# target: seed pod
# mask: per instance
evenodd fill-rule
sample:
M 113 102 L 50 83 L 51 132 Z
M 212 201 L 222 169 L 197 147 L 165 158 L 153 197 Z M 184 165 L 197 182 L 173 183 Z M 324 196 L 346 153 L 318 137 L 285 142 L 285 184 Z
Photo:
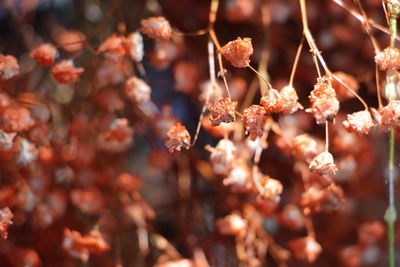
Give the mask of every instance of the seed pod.
M 347 115 L 347 120 L 343 121 L 343 125 L 347 131 L 356 133 L 357 134 L 368 134 L 370 130 L 374 125 L 371 114 L 368 110 L 364 110 L 362 111 L 361 111 L 350 114 Z
M 209 108 L 211 116 L 210 119 L 212 126 L 216 126 L 220 125 L 221 121 L 227 123 L 235 121 L 235 110 L 237 106 L 238 102 L 237 101 L 233 101 L 228 97 L 221 99 L 215 103 L 211 106 Z
M 150 17 L 141 21 L 141 32 L 154 39 L 158 41 L 167 41 L 171 38 L 172 32 L 171 27 L 168 21 L 163 17 Z
M 309 167 L 311 171 L 320 175 L 328 175 L 332 176 L 336 174 L 337 170 L 338 170 L 334 162 L 332 154 L 326 151 L 325 151 L 315 156 L 317 157 L 314 157 L 309 166 Z
M 172 126 L 167 133 L 165 144 L 168 148 L 171 153 L 175 152 L 176 151 L 180 151 L 183 149 L 189 149 L 190 147 L 190 141 L 191 137 L 185 126 L 181 125 L 179 122 Z
M 239 36 L 236 40 L 232 41 L 229 42 L 220 49 L 220 52 L 225 58 L 227 60 L 234 66 L 240 68 L 244 68 L 248 66 L 250 62 L 250 57 L 253 53 L 253 49 L 251 41 L 251 38 L 247 38 L 241 39 Z
M 47 67 L 52 66 L 58 53 L 57 49 L 51 44 L 49 43 L 44 43 L 35 49 L 36 50 L 31 51 L 30 56 L 35 60 L 36 64 L 42 67 Z
M 243 118 L 245 128 L 246 130 L 246 134 L 248 133 L 250 134 L 249 138 L 251 139 L 249 140 L 255 141 L 257 138 L 262 136 L 264 131 L 264 127 L 266 120 L 266 115 L 265 117 L 266 112 L 264 108 L 262 106 L 258 105 L 253 105 L 244 110 L 244 120 Z
M 306 112 L 312 113 L 316 119 L 317 124 L 323 124 L 334 119 L 339 109 L 339 101 L 337 100 L 335 91 L 326 79 L 318 79 L 317 83 L 315 84 L 314 89 L 311 93 L 309 97 L 310 101 L 312 104 L 311 108 L 306 109 Z

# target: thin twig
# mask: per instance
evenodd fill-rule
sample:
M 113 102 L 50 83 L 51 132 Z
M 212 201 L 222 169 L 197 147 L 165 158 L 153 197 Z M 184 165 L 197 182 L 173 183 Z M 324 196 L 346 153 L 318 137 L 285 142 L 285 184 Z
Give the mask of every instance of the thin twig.
M 290 77 L 289 85 L 292 87 L 293 87 L 293 83 L 295 74 L 297 69 L 298 64 L 302 49 L 303 48 L 304 36 L 303 36 L 300 43 L 296 53 L 295 60 L 292 69 Z
M 328 127 L 329 123 L 327 121 L 325 124 L 325 151 L 328 152 L 329 150 L 329 125 Z
M 385 27 L 377 23 L 372 19 L 368 19 L 368 21 L 369 22 L 365 21 L 364 17 L 360 14 L 354 9 L 345 4 L 342 0 L 330 0 L 333 2 L 344 9 L 348 12 L 361 23 L 369 23 L 372 27 L 378 30 L 387 34 L 390 34 L 390 31 Z M 400 41 L 400 37 L 396 35 L 396 39 Z
M 259 76 L 269 87 L 269 89 L 272 89 L 272 86 L 266 78 L 254 68 L 250 65 L 247 65 L 248 69 L 249 68 Z
M 208 44 L 208 55 L 209 71 L 210 81 L 213 89 L 215 89 L 217 85 L 216 83 L 215 70 L 214 46 L 210 38 L 209 37 Z M 201 112 L 197 126 L 195 135 L 192 143 L 191 146 L 194 146 L 197 141 L 201 127 L 201 125 L 207 106 L 209 102 L 210 94 L 211 94 L 210 90 L 207 90 L 206 95 L 206 99 Z
M 375 73 L 376 87 L 377 91 L 378 105 L 380 109 L 383 105 L 382 102 L 381 91 L 380 82 L 378 66 L 375 63 Z
M 363 24 L 365 27 L 366 32 L 370 39 L 375 51 L 375 55 L 376 54 L 380 52 L 380 49 L 378 44 L 370 29 L 370 24 L 366 22 L 370 20 L 369 19 L 366 13 L 363 8 L 361 3 L 359 0 L 355 0 L 360 10 L 365 22 Z

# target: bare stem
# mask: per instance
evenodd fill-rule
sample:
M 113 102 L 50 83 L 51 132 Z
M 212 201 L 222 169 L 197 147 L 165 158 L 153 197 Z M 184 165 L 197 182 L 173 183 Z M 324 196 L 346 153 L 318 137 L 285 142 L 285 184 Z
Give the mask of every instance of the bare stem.
M 355 0 L 360 10 L 365 22 L 363 24 L 368 35 L 371 41 L 375 51 L 375 55 L 376 54 L 380 52 L 380 50 L 379 46 L 371 31 L 370 24 L 368 23 L 369 19 L 366 13 L 363 8 L 361 3 L 359 0 Z
M 250 69 L 260 77 L 269 87 L 269 89 L 272 89 L 272 86 L 266 78 L 254 68 L 252 66 L 248 65 L 246 66 Z
M 304 37 L 302 37 L 301 41 L 297 50 L 295 59 L 291 73 L 290 78 L 289 84 L 292 88 L 293 87 L 293 83 L 295 74 L 297 69 L 298 64 L 301 53 L 303 47 Z
M 352 16 L 360 22 L 363 23 L 367 23 L 376 29 L 387 34 L 390 34 L 390 31 L 385 27 L 377 23 L 372 19 L 369 18 L 367 22 L 365 19 L 365 18 L 354 9 L 347 5 L 341 0 L 330 0 L 333 2 L 337 5 L 341 7 L 351 14 Z M 395 39 L 400 40 L 400 39 L 397 35 Z
M 215 46 L 216 46 L 218 55 L 217 56 L 219 67 L 219 74 L 222 78 L 224 82 L 225 87 L 228 97 L 231 98 L 229 88 L 225 74 L 226 70 L 224 69 L 222 60 L 222 56 L 220 52 L 221 46 L 216 35 L 214 28 L 214 26 L 219 5 L 219 0 L 212 0 L 211 3 L 210 7 L 209 20 L 208 32 Z
M 383 105 L 382 102 L 381 91 L 380 82 L 378 66 L 375 63 L 375 72 L 376 88 L 377 91 L 378 105 L 380 109 Z
M 216 83 L 215 70 L 215 69 L 214 46 L 211 39 L 209 37 L 208 44 L 208 57 L 209 69 L 209 73 L 211 84 L 213 89 L 215 89 L 217 85 Z M 197 126 L 195 135 L 192 143 L 191 146 L 194 146 L 198 138 L 199 133 L 201 128 L 201 123 L 203 118 L 206 111 L 207 106 L 209 102 L 210 94 L 211 94 L 210 90 L 207 90 L 206 95 L 206 99 L 201 112 Z
M 327 121 L 325 124 L 325 151 L 328 152 L 329 150 L 329 126 Z

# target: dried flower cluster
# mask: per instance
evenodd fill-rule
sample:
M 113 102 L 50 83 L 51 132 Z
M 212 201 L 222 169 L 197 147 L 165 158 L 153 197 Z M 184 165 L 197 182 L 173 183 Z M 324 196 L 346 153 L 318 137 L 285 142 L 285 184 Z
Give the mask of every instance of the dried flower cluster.
M 211 116 L 210 119 L 212 127 L 213 126 L 217 126 L 221 124 L 222 122 L 227 123 L 234 122 L 235 120 L 235 110 L 237 106 L 238 102 L 237 101 L 233 101 L 228 97 L 224 98 L 222 98 L 211 106 L 209 108 Z
M 185 126 L 184 126 L 179 123 L 178 123 L 174 125 L 168 130 L 165 143 L 168 148 L 170 152 L 179 151 L 183 149 L 189 149 L 190 147 L 190 141 L 191 137 L 187 130 Z
M 51 44 L 49 43 L 43 43 L 30 53 L 30 56 L 35 60 L 36 64 L 37 64 L 42 67 L 48 67 L 52 66 L 58 53 L 57 49 Z
M 306 109 L 306 112 L 312 113 L 316 119 L 317 124 L 323 124 L 328 121 L 332 121 L 336 115 L 339 109 L 339 102 L 336 97 L 336 93 L 330 84 L 326 79 L 319 79 L 315 85 L 309 97 L 310 101 L 312 105 L 311 108 Z
M 244 68 L 248 66 L 250 62 L 250 57 L 253 53 L 253 49 L 251 41 L 251 38 L 245 38 L 243 39 L 239 37 L 235 40 L 229 42 L 220 49 L 220 53 L 234 66 L 240 68 Z
M 160 41 L 167 41 L 171 38 L 172 32 L 171 27 L 168 21 L 163 17 L 151 17 L 141 21 L 141 32 L 154 39 Z
M 398 48 L 394 47 L 387 47 L 376 55 L 375 57 L 375 61 L 380 70 L 396 69 L 400 68 L 400 51 Z
M 310 1 L 250 0 L 200 1 L 180 0 L 158 1 L 114 1 L 109 5 L 98 1 L 89 0 L 49 6 L 38 1 L 8 1 L 0 13 L 1 24 L 0 31 L 0 266 L 154 266 L 158 267 L 263 266 L 383 266 L 388 249 L 384 241 L 389 231 L 384 223 L 382 206 L 373 203 L 386 203 L 384 176 L 387 165 L 387 130 L 395 134 L 400 123 L 400 102 L 397 88 L 400 83 L 400 53 L 396 43 L 379 52 L 379 47 L 387 47 L 385 32 L 373 38 L 386 13 L 392 21 L 400 14 L 398 1 L 383 1 L 387 11 L 382 13 L 382 1 L 365 1 L 354 8 L 335 1 Z M 299 27 L 292 27 L 295 21 L 304 23 L 304 42 L 300 45 Z M 352 17 L 368 19 L 369 24 L 350 23 Z M 374 63 L 370 38 L 376 52 Z M 325 22 L 319 26 L 321 15 L 326 16 Z M 232 40 L 221 47 L 220 41 Z M 357 100 L 365 106 L 360 111 Z
M 257 105 L 253 105 L 244 110 L 244 125 L 246 130 L 247 131 L 245 132 L 250 134 L 249 138 L 251 139 L 249 140 L 255 141 L 257 137 L 261 137 L 263 135 L 265 122 L 266 122 L 266 113 L 265 109 L 261 106 Z

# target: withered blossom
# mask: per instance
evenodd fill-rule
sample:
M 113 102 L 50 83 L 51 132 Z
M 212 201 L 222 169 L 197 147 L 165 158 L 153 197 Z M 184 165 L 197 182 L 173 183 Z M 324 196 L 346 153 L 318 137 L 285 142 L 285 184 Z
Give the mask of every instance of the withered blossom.
M 343 191 L 340 187 L 333 183 L 328 186 L 329 187 L 321 188 L 316 185 L 310 187 L 302 194 L 301 205 L 303 208 L 306 215 L 313 213 L 322 212 L 322 211 L 327 212 L 335 211 L 339 209 L 342 205 L 344 201 L 344 195 Z
M 347 120 L 343 121 L 343 125 L 348 132 L 353 132 L 359 134 L 368 134 L 371 129 L 374 125 L 371 114 L 368 110 L 364 110 L 362 111 L 361 111 L 350 114 L 347 115 Z
M 52 44 L 48 43 L 44 43 L 40 45 L 36 48 L 36 49 L 30 52 L 30 56 L 35 60 L 36 64 L 42 67 L 47 67 L 52 66 L 54 62 L 56 57 L 58 56 L 58 52 L 56 48 Z
M 236 121 L 235 120 L 235 110 L 237 106 L 238 102 L 237 101 L 233 101 L 228 97 L 224 98 L 222 98 L 209 107 L 210 112 L 211 116 L 210 119 L 212 127 L 213 126 L 218 126 L 223 122 L 227 123 Z
M 236 40 L 228 42 L 228 43 L 223 46 L 220 50 L 220 52 L 225 58 L 227 60 L 234 66 L 240 68 L 244 68 L 248 66 L 250 62 L 250 57 L 253 53 L 253 49 L 251 41 L 251 38 L 243 38 L 238 37 Z
M 332 154 L 327 151 L 324 151 L 313 158 L 309 165 L 310 170 L 315 173 L 317 173 L 320 175 L 327 175 L 331 176 L 335 175 L 338 169 L 337 168 L 334 162 Z
M 221 139 L 215 148 L 207 147 L 207 149 L 211 151 L 210 160 L 211 164 L 213 168 L 214 173 L 218 175 L 227 175 L 233 166 L 234 159 L 237 158 L 238 154 L 236 147 L 233 142 L 227 139 Z
M 0 80 L 3 81 L 11 79 L 20 74 L 20 67 L 17 60 L 14 56 L 10 55 L 6 55 L 0 54 Z
M 75 68 L 72 63 L 69 62 L 64 60 L 65 61 L 62 61 L 56 65 L 51 69 L 51 72 L 54 78 L 57 82 L 62 84 L 69 85 L 78 81 L 81 75 L 84 71 L 83 67 Z
M 172 34 L 172 30 L 170 25 L 168 21 L 163 17 L 150 17 L 141 21 L 141 32 L 146 35 L 158 41 L 167 41 L 171 38 Z
M 109 244 L 105 241 L 100 231 L 96 230 L 90 231 L 88 235 L 82 236 L 79 232 L 65 228 L 64 232 L 64 236 L 62 245 L 64 250 L 66 250 L 72 257 L 77 258 L 83 261 L 83 262 L 87 262 L 91 253 L 102 253 L 108 251 L 110 248 Z
M 8 207 L 6 207 L 1 209 L 0 210 L 0 234 L 2 238 L 3 239 L 7 239 L 8 235 L 8 227 L 13 224 L 12 218 L 13 220 L 14 215 Z
M 317 124 L 324 124 L 328 121 L 332 121 L 335 117 L 339 109 L 339 101 L 337 100 L 335 91 L 326 79 L 318 79 L 317 83 L 314 86 L 314 88 L 309 96 L 310 101 L 312 105 L 311 108 L 306 109 L 306 112 L 312 113 L 316 119 Z
M 124 90 L 125 95 L 127 99 L 135 103 L 142 103 L 146 102 L 150 100 L 151 89 L 149 85 L 146 82 L 139 78 L 135 76 L 133 76 L 126 80 Z
M 264 107 L 268 114 L 271 113 L 278 113 L 283 111 L 284 110 L 284 106 L 283 99 L 279 92 L 275 89 L 271 88 L 272 89 L 269 89 L 265 96 L 263 96 L 260 100 L 260 104 Z
M 400 51 L 399 49 L 395 47 L 389 46 L 375 55 L 375 61 L 378 66 L 380 70 L 396 69 L 400 68 Z
M 185 126 L 179 123 L 177 123 L 174 125 L 168 130 L 165 142 L 165 144 L 171 153 L 175 152 L 176 151 L 180 151 L 183 149 L 189 149 L 190 147 L 190 143 L 191 137 Z
M 255 141 L 257 138 L 262 136 L 264 131 L 264 126 L 267 118 L 265 109 L 262 106 L 258 105 L 253 105 L 244 110 L 244 126 L 246 130 L 246 133 L 249 133 L 249 136 L 250 140 Z

